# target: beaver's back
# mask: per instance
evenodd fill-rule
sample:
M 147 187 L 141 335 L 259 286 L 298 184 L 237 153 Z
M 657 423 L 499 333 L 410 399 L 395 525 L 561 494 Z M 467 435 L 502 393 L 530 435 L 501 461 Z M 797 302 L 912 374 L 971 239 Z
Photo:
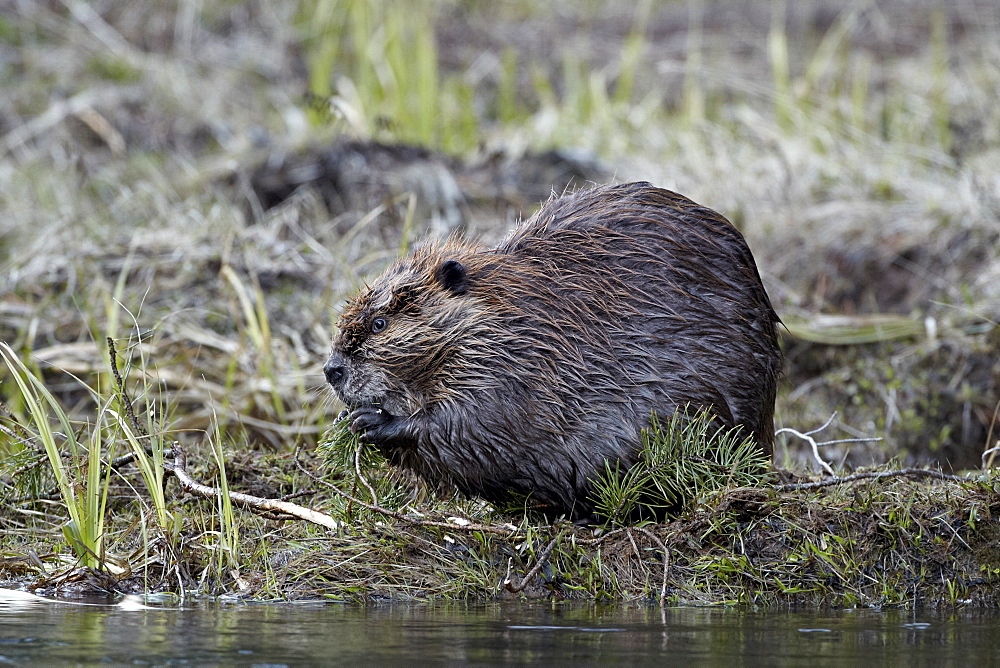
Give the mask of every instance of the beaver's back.
M 776 380 L 780 364 L 775 315 L 743 237 L 721 215 L 668 191 L 638 183 L 600 188 L 553 200 L 491 251 L 457 244 L 423 249 L 389 269 L 350 309 L 329 364 L 366 382 L 337 390 L 362 418 L 355 419 L 394 462 L 432 481 L 453 484 L 465 493 L 501 503 L 522 494 L 551 511 L 586 517 L 592 513 L 591 481 L 604 471 L 606 461 L 634 464 L 652 412 L 665 416 L 679 409 L 709 408 L 722 426 L 743 426 L 769 454 L 773 437 L 772 422 Z M 365 333 L 381 312 L 387 316 L 385 334 Z M 366 408 L 364 404 L 385 406 L 388 410 Z
M 651 410 L 668 411 L 683 403 L 711 407 L 727 426 L 744 425 L 768 453 L 771 449 L 776 378 L 780 367 L 776 327 L 778 321 L 743 236 L 719 214 L 670 191 L 655 188 L 644 182 L 597 189 L 552 201 L 496 248 L 512 265 L 524 268 L 516 281 L 499 271 L 496 288 L 535 317 L 515 322 L 542 332 L 523 331 L 525 338 L 550 342 L 537 353 L 560 358 L 567 348 L 576 348 L 582 382 L 571 385 L 611 412 L 629 405 L 645 427 Z M 566 364 L 567 377 L 578 375 Z

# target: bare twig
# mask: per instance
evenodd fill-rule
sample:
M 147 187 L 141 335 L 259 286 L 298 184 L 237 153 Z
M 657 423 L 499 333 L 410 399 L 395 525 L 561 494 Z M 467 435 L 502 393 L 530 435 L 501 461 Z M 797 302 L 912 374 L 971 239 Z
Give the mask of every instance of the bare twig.
M 632 546 L 635 555 L 638 561 L 640 566 L 645 573 L 649 572 L 643 560 L 643 554 L 636 542 L 632 526 L 626 533 Z
M 117 364 L 117 352 L 113 338 L 109 336 L 107 341 L 109 348 L 110 365 L 119 391 L 119 398 L 133 427 L 137 434 L 148 438 L 149 434 L 139 422 L 133 408 L 131 397 L 128 394 Z
M 507 536 L 523 533 L 523 530 L 511 524 L 501 525 L 483 525 L 474 523 L 462 524 L 429 520 L 423 520 L 376 505 L 363 501 L 320 478 L 304 467 L 296 455 L 295 462 L 300 471 L 316 483 L 324 486 L 350 502 L 382 515 L 411 525 L 428 527 L 445 528 L 451 530 L 473 532 L 477 531 Z
M 278 513 L 312 522 L 331 529 L 338 530 L 342 527 L 341 523 L 328 515 L 293 503 L 272 499 L 266 499 L 242 493 L 229 491 L 229 497 L 233 503 L 244 507 L 269 513 Z M 165 466 L 165 470 L 175 476 L 186 491 L 203 497 L 216 498 L 222 494 L 221 490 L 198 483 L 189 476 L 186 471 L 186 460 L 182 449 L 175 443 L 173 449 L 175 462 L 173 466 Z
M 658 545 L 663 553 L 663 570 L 660 595 L 659 600 L 661 607 L 665 607 L 668 578 L 670 563 L 670 553 L 664 542 L 650 530 L 645 527 L 637 527 L 638 530 L 646 535 Z
M 985 470 L 993 467 L 993 462 L 997 453 L 1000 452 L 1000 440 L 998 440 L 997 445 L 984 451 L 982 457 L 982 468 Z
M 919 477 L 928 477 L 943 480 L 958 482 L 970 482 L 965 478 L 936 471 L 924 469 L 909 468 L 894 471 L 872 472 L 863 472 L 841 477 L 837 477 L 816 482 L 804 483 L 792 483 L 774 486 L 775 491 L 788 491 L 814 489 L 826 487 L 868 479 L 879 479 L 908 476 Z
M 354 463 L 357 479 L 363 484 L 368 491 L 373 504 L 377 506 L 379 504 L 377 495 L 374 489 L 363 474 L 361 470 L 360 460 L 361 458 L 362 443 L 359 441 L 355 450 Z
M 997 419 L 1000 414 L 1000 400 L 997 400 L 991 420 L 985 443 L 987 448 L 982 455 L 982 468 L 985 470 L 993 467 L 994 460 L 998 451 L 1000 453 L 1000 440 L 999 438 L 996 445 L 989 448 L 992 438 L 994 427 L 997 423 Z
M 881 437 L 863 438 L 839 439 L 821 442 L 817 442 L 812 435 L 819 433 L 830 425 L 836 416 L 835 411 L 822 426 L 807 432 L 803 433 L 791 428 L 784 428 L 780 429 L 775 432 L 776 436 L 783 433 L 789 433 L 806 441 L 810 444 L 814 458 L 820 465 L 826 473 L 832 477 L 837 477 L 832 468 L 819 454 L 819 446 L 830 445 L 844 443 L 873 442 L 881 441 Z
M 812 435 L 826 428 L 832 421 L 837 413 L 835 411 L 830 417 L 820 428 L 804 433 L 802 433 L 790 428 L 782 428 L 775 432 L 776 436 L 782 433 L 790 433 L 810 443 L 814 458 L 830 476 L 835 476 L 833 469 L 826 461 L 822 459 L 818 451 L 818 445 Z
M 0 414 L 3 414 L 10 422 L 12 426 L 9 428 L 4 426 L 2 429 L 10 437 L 21 442 L 24 445 L 31 445 L 35 447 L 35 439 L 27 429 L 20 423 L 16 417 L 7 407 L 3 402 L 0 402 Z
M 510 565 L 508 568 L 508 573 L 503 584 L 506 590 L 513 593 L 517 593 L 523 590 L 532 578 L 534 578 L 547 561 L 548 557 L 558 544 L 565 532 L 561 530 L 549 543 L 543 551 L 539 555 L 536 563 L 525 575 L 519 584 L 514 584 L 510 578 Z
M 607 532 L 598 537 L 591 539 L 582 539 L 574 538 L 574 542 L 587 546 L 595 546 L 618 534 L 626 531 L 629 527 L 622 527 L 624 528 L 615 529 Z

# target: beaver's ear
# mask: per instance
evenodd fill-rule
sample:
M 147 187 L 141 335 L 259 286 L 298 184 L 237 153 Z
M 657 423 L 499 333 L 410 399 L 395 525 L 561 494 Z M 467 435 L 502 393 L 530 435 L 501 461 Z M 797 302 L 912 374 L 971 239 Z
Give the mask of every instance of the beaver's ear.
M 435 274 L 436 280 L 447 290 L 455 294 L 463 294 L 468 288 L 468 276 L 466 268 L 459 262 L 455 260 L 447 260 L 438 267 Z

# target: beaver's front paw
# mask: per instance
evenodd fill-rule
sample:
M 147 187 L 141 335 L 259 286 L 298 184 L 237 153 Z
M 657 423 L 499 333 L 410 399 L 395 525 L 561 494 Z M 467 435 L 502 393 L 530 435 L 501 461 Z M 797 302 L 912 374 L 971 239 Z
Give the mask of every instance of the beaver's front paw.
M 354 410 L 349 417 L 350 432 L 357 434 L 363 434 L 368 431 L 392 421 L 394 417 L 378 406 L 366 406 Z
M 399 447 L 407 445 L 413 438 L 410 427 L 410 421 L 406 418 L 397 417 L 376 406 L 369 406 L 355 409 L 350 416 L 350 431 L 358 435 L 361 442 L 383 447 Z

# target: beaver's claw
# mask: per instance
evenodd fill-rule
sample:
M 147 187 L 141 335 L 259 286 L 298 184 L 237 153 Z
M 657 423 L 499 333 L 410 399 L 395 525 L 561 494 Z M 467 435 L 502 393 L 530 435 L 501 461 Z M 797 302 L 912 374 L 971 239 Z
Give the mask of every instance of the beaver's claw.
M 361 442 L 375 445 L 381 447 L 397 447 L 405 445 L 413 439 L 410 428 L 410 420 L 391 415 L 383 409 L 376 406 L 369 406 L 355 409 L 349 417 L 350 423 L 350 432 L 358 434 Z

